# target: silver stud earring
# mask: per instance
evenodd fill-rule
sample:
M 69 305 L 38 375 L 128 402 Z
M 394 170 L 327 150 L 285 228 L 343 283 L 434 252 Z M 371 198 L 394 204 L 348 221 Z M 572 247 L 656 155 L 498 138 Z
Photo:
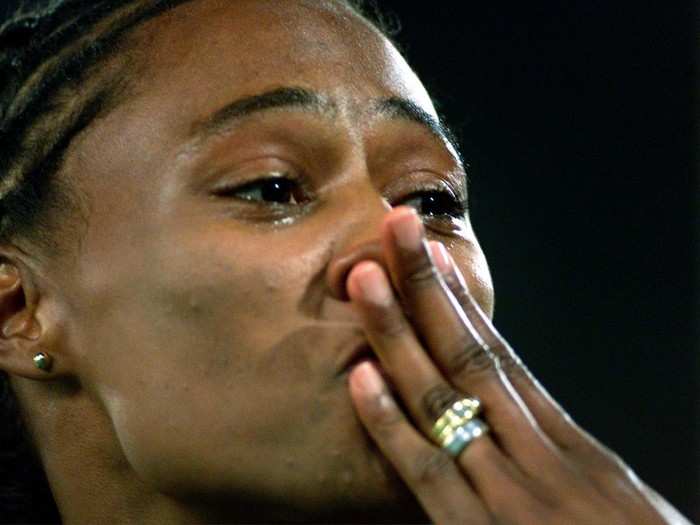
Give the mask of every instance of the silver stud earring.
M 34 363 L 37 368 L 46 372 L 50 371 L 52 364 L 52 358 L 48 355 L 44 353 L 37 353 L 33 359 Z

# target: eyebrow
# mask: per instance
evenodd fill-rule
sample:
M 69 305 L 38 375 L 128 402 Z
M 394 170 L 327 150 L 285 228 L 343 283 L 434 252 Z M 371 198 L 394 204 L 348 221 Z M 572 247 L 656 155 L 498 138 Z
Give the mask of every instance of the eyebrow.
M 204 119 L 193 124 L 190 135 L 196 144 L 200 144 L 212 136 L 225 132 L 237 121 L 251 115 L 273 109 L 286 108 L 295 108 L 303 111 L 325 115 L 332 117 L 337 114 L 338 108 L 334 102 L 320 94 L 305 88 L 293 86 L 280 88 L 235 100 Z M 372 106 L 375 113 L 393 119 L 404 119 L 421 125 L 435 137 L 450 145 L 460 161 L 462 160 L 454 134 L 447 126 L 410 100 L 398 97 L 377 100 Z
M 416 123 L 426 128 L 437 138 L 449 144 L 462 163 L 462 158 L 456 137 L 452 130 L 443 122 L 435 118 L 419 106 L 410 100 L 398 97 L 392 97 L 378 101 L 376 106 L 377 112 L 391 118 L 402 118 Z

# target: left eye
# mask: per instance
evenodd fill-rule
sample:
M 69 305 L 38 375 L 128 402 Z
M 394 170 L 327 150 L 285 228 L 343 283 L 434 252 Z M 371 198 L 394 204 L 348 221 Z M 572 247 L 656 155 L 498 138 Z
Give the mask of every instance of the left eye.
M 279 177 L 270 177 L 260 179 L 236 188 L 225 188 L 217 193 L 220 195 L 237 195 L 240 199 L 257 203 L 266 202 L 275 204 L 290 205 L 298 204 L 303 200 L 303 196 L 297 181 L 285 176 Z
M 458 201 L 448 192 L 436 190 L 417 192 L 410 195 L 409 198 L 403 200 L 400 204 L 407 204 L 413 201 L 419 201 L 418 205 L 414 206 L 419 214 L 430 217 L 437 216 L 448 216 L 456 218 L 463 218 L 467 210 L 467 203 Z

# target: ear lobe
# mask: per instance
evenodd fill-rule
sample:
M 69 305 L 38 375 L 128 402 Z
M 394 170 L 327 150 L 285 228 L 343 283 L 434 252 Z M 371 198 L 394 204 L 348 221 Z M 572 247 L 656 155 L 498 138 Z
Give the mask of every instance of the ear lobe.
M 35 302 L 27 297 L 31 293 L 23 279 L 22 272 L 16 264 L 9 262 L 2 262 L 0 266 L 0 368 L 10 374 L 32 379 L 44 379 L 56 376 L 39 369 L 34 364 L 33 357 L 42 350 L 39 343 L 41 332 L 41 327 L 34 316 Z

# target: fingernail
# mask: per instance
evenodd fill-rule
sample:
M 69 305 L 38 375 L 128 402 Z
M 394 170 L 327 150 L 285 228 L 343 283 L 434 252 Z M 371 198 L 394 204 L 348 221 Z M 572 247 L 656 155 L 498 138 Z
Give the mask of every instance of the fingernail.
M 443 244 L 439 242 L 435 241 L 430 241 L 430 246 L 433 259 L 440 272 L 443 274 L 448 274 L 451 270 L 451 265 L 448 252 Z
M 391 221 L 392 230 L 396 238 L 398 245 L 403 249 L 407 251 L 414 251 L 419 249 L 421 241 L 421 227 L 416 212 L 412 209 L 403 213 Z
M 384 389 L 383 386 L 383 381 L 380 375 L 373 367 L 370 363 L 361 363 L 357 368 L 356 374 L 358 374 L 358 380 L 362 389 L 367 396 L 368 397 L 376 397 L 381 395 Z
M 360 289 L 365 299 L 379 306 L 386 306 L 390 304 L 392 291 L 381 267 L 375 263 L 371 262 L 363 265 L 363 267 L 359 270 L 358 279 Z

